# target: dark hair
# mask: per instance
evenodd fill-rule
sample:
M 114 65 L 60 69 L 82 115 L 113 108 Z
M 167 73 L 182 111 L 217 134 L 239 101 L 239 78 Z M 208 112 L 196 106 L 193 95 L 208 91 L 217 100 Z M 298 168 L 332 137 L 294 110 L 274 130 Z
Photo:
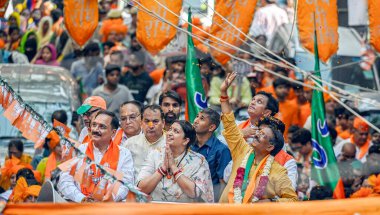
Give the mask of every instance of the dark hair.
M 113 129 L 118 129 L 119 127 L 119 121 L 116 115 L 112 112 L 105 110 L 100 110 L 96 115 L 94 119 L 100 115 L 106 115 L 112 118 L 111 123 L 112 130 Z
M 107 42 L 102 43 L 102 47 L 108 46 L 112 48 L 112 47 L 116 46 L 114 45 L 116 44 L 110 41 L 105 41 Z
M 216 127 L 214 131 L 219 127 L 221 119 L 220 114 L 216 111 L 210 108 L 206 108 L 201 110 L 200 109 L 200 113 L 204 113 L 205 114 L 209 117 L 211 124 L 214 124 Z
M 300 127 L 295 125 L 293 125 L 288 128 L 288 133 L 293 133 L 300 129 Z
M 276 79 L 273 83 L 273 87 L 276 88 L 283 85 L 288 88 L 292 87 L 291 86 L 290 82 L 284 79 L 280 78 Z
M 271 114 L 269 115 L 273 116 L 277 114 L 279 110 L 279 105 L 277 99 L 275 99 L 271 93 L 268 93 L 264 91 L 259 91 L 261 92 L 257 92 L 256 95 L 262 95 L 267 97 L 267 104 L 266 109 L 270 110 L 271 112 Z
M 62 110 L 57 110 L 55 111 L 54 111 L 51 117 L 51 122 L 54 123 L 54 119 L 64 124 L 67 124 L 68 118 L 66 111 Z
M 35 181 L 35 177 L 34 174 L 32 170 L 28 168 L 23 168 L 19 170 L 18 171 L 16 174 L 16 182 L 20 177 L 24 177 L 27 180 L 34 179 Z
M 59 20 L 59 18 L 63 16 L 62 10 L 60 9 L 55 9 L 51 11 L 51 16 L 54 24 L 55 23 Z
M 181 127 L 184 133 L 184 138 L 189 138 L 189 142 L 186 147 L 187 150 L 189 148 L 195 143 L 196 139 L 196 134 L 195 130 L 190 122 L 183 120 L 177 120 L 172 124 L 177 123 L 178 123 Z
M 278 155 L 276 154 L 281 151 L 284 145 L 285 140 L 284 142 L 283 134 L 276 128 L 271 125 L 269 125 L 269 127 L 272 131 L 274 135 L 269 141 L 274 147 L 274 148 L 270 153 L 270 155 L 274 156 Z
M 16 147 L 18 151 L 20 151 L 22 154 L 24 150 L 24 145 L 21 139 L 13 139 L 11 140 L 10 141 L 8 145 L 8 151 L 9 151 L 11 147 Z
M 10 26 L 8 31 L 8 35 L 11 35 L 14 31 L 18 31 L 20 34 L 20 28 L 17 26 Z
M 293 132 L 292 141 L 294 143 L 300 143 L 301 145 L 305 145 L 309 142 L 311 142 L 311 140 L 312 136 L 310 131 L 306 129 L 302 128 L 301 128 L 294 133 Z
M 162 93 L 159 98 L 159 104 L 161 107 L 163 100 L 163 99 L 168 97 L 173 99 L 177 102 L 178 102 L 181 107 L 182 103 L 182 100 L 179 94 L 176 92 L 172 90 L 168 90 L 168 91 Z
M 310 194 L 310 200 L 319 200 L 332 199 L 333 195 L 332 189 L 326 186 L 316 186 L 312 188 Z
M 221 66 L 217 64 L 215 64 L 214 69 L 215 70 L 220 69 L 221 71 L 217 76 L 221 78 L 224 78 L 226 76 L 226 72 L 224 68 Z
M 332 126 L 328 126 L 329 133 L 331 138 L 331 140 L 336 140 L 336 139 L 338 135 L 336 129 Z M 333 144 L 335 144 L 334 142 Z
M 337 117 L 341 116 L 345 119 L 348 120 L 350 116 L 354 115 L 353 114 L 343 107 L 337 107 L 339 108 L 335 108 L 334 111 L 335 117 Z
M 0 187 L 0 194 L 4 193 L 5 192 L 4 188 Z
M 107 77 L 111 72 L 112 72 L 116 70 L 117 71 L 120 73 L 121 73 L 121 69 L 120 66 L 113 64 L 107 64 L 106 68 L 105 69 L 105 73 Z
M 277 66 L 274 70 L 274 72 L 279 73 L 285 73 L 285 76 L 288 76 L 288 70 L 287 69 L 283 67 Z
M 370 146 L 369 150 L 368 151 L 368 155 L 375 153 L 376 154 L 380 154 L 380 145 L 375 144 L 375 145 Z
M 295 90 L 302 89 L 303 90 L 304 89 L 303 85 L 297 83 L 293 83 L 291 84 L 293 89 Z M 302 82 L 304 81 L 300 80 L 298 80 Z
M 143 111 L 144 106 L 140 101 L 134 100 L 130 101 L 128 101 L 123 103 L 120 107 L 120 108 L 124 106 L 129 104 L 134 105 L 137 107 L 141 115 L 143 114 L 141 114 Z M 142 116 L 141 117 L 142 119 Z
M 264 117 L 260 119 L 259 118 L 258 124 L 259 128 L 261 125 L 266 125 L 271 126 L 282 133 L 283 134 L 284 134 L 285 128 L 285 124 L 280 120 L 274 117 Z
M 99 43 L 94 42 L 90 42 L 90 43 L 86 45 L 83 51 L 84 56 L 89 56 L 90 52 L 95 52 L 99 51 L 100 53 L 100 48 L 98 44 Z
M 158 110 L 160 113 L 160 117 L 163 121 L 164 119 L 164 115 L 163 111 L 159 105 L 153 104 L 154 105 L 150 105 L 144 106 L 142 113 L 142 119 L 144 115 L 144 114 L 147 109 L 149 109 L 153 111 L 154 111 Z

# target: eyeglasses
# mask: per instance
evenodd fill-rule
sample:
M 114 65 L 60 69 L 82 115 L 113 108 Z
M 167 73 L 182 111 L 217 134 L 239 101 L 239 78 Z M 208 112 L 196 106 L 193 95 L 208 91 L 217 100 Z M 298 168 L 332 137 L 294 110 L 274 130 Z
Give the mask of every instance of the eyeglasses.
M 94 113 L 98 111 L 100 109 L 96 109 L 92 111 L 87 111 L 87 112 L 82 115 L 88 117 L 89 117 Z
M 123 122 L 127 122 L 129 119 L 132 123 L 132 121 L 136 121 L 137 119 L 141 114 L 136 115 L 132 114 L 132 115 L 127 116 L 123 116 L 119 119 Z

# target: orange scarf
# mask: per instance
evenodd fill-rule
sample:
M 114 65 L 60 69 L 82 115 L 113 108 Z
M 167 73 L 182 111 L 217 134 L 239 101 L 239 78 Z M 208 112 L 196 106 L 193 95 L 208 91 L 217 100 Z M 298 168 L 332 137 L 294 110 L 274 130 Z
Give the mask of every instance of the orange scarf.
M 41 186 L 37 185 L 28 186 L 28 185 L 24 177 L 20 177 L 17 181 L 17 183 L 14 189 L 13 193 L 13 197 L 11 201 L 13 203 L 20 203 L 24 202 L 26 198 L 30 197 L 28 196 L 33 196 L 37 197 L 39 195 L 41 188 Z
M 57 163 L 56 154 L 57 153 L 53 152 L 49 155 L 46 165 L 45 174 L 45 181 L 46 181 L 51 179 L 51 172 L 57 167 Z
M 11 176 L 17 173 L 19 169 L 26 168 L 33 169 L 31 165 L 29 164 L 23 163 L 20 159 L 13 157 L 11 159 L 7 158 L 4 165 L 1 169 L 1 175 L 0 186 L 4 188 L 6 190 L 10 188 L 11 184 L 10 180 Z
M 94 191 L 98 184 L 99 183 L 95 184 L 93 179 L 97 179 L 98 183 L 102 179 L 103 175 L 99 169 L 97 168 L 95 164 L 91 164 L 88 174 L 91 173 L 91 176 L 86 176 L 85 168 L 87 167 L 86 162 L 85 164 L 86 157 L 83 162 L 82 166 L 78 172 L 77 177 L 76 177 L 79 181 L 81 185 L 81 191 L 84 195 L 88 196 L 92 195 Z M 101 160 L 100 165 L 107 167 L 111 169 L 116 170 L 118 165 L 119 157 L 119 153 L 120 151 L 118 145 L 111 140 L 110 144 L 108 149 Z M 88 145 L 86 151 L 86 155 L 93 161 L 95 160 L 93 150 L 94 152 L 94 146 L 92 140 Z M 88 178 L 90 179 L 84 180 L 83 179 L 90 177 Z
M 359 147 L 359 154 L 357 158 L 360 160 L 361 159 L 366 155 L 369 149 L 370 145 L 370 137 L 368 137 L 366 142 L 363 146 Z M 354 135 L 352 135 L 350 139 L 351 143 L 355 144 L 354 137 Z
M 264 168 L 267 158 L 268 160 L 269 155 L 267 155 L 259 164 L 257 168 L 255 169 L 254 173 L 251 178 L 251 179 L 247 188 L 244 196 L 243 203 L 247 203 L 254 193 L 256 185 L 259 181 L 260 177 L 258 177 L 259 172 Z M 234 198 L 233 200 L 234 194 L 234 190 L 233 186 L 232 186 L 228 194 L 228 197 L 229 203 L 234 203 Z
M 113 140 L 114 143 L 118 145 L 120 145 L 122 141 L 124 131 L 122 131 L 124 130 L 120 128 L 117 132 Z

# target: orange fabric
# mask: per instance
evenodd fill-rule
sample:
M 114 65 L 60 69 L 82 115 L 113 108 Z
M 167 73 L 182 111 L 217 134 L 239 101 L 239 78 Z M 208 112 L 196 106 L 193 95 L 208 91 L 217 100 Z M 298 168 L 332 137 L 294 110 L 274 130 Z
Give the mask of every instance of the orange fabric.
M 309 102 L 306 103 L 302 105 L 299 105 L 299 125 L 302 126 L 304 125 L 308 118 L 311 114 L 311 106 Z
M 119 128 L 119 129 L 116 134 L 113 140 L 114 143 L 118 145 L 120 145 L 122 141 L 124 131 L 122 130 L 124 129 Z
M 57 167 L 57 163 L 56 154 L 57 153 L 53 152 L 49 155 L 46 165 L 45 174 L 45 181 L 46 181 L 51 179 L 51 172 Z
M 194 45 L 197 49 L 203 51 L 201 52 L 207 53 L 208 51 L 208 47 L 204 45 L 203 41 L 207 40 L 209 36 L 209 29 L 203 27 L 203 26 L 200 19 L 198 17 L 192 18 L 192 24 L 197 27 L 196 29 L 194 26 L 192 29 L 192 33 L 197 37 L 201 39 L 198 39 L 194 37 L 192 38 L 193 40 Z M 182 27 L 182 28 L 187 29 L 188 25 L 188 23 L 185 23 Z M 200 30 L 201 29 L 203 30 Z
M 2 39 L 0 39 L 0 49 L 4 49 L 5 47 L 5 41 Z
M 359 148 L 359 154 L 357 158 L 360 159 L 362 159 L 368 152 L 370 145 L 371 141 L 369 136 L 365 144 Z M 351 135 L 350 142 L 351 140 L 351 143 L 355 144 L 354 137 L 354 135 Z
M 60 138 L 56 131 L 54 130 L 53 130 L 45 137 L 48 139 L 50 139 L 50 141 L 48 145 L 50 150 L 53 150 L 60 142 Z
M 69 135 L 71 131 L 71 129 L 64 124 L 55 119 L 53 121 L 53 127 L 58 129 L 58 131 L 59 129 L 61 133 L 65 135 L 65 137 L 69 137 Z
M 290 101 L 291 100 L 286 100 L 283 102 L 279 102 L 279 112 L 280 113 L 276 114 L 276 118 L 280 119 L 285 125 L 285 128 L 284 137 L 287 142 L 287 135 L 289 127 L 292 125 L 297 125 L 304 126 L 299 124 L 299 109 L 297 104 L 294 100 Z
M 82 105 L 91 105 L 93 107 L 97 107 L 102 109 L 105 110 L 107 109 L 106 102 L 102 97 L 98 96 L 91 96 L 89 97 L 84 101 Z
M 236 29 L 236 28 L 240 29 L 245 34 L 247 34 L 254 16 L 254 12 L 257 4 L 257 0 L 243 0 L 239 1 L 216 1 L 215 10 L 217 12 L 228 20 L 232 25 L 229 24 L 216 14 L 213 17 L 213 23 L 211 27 L 211 34 L 215 36 L 210 38 L 209 44 L 216 47 L 210 49 L 211 54 L 216 61 L 223 65 L 225 65 L 230 59 L 230 57 L 220 51 L 226 52 L 231 54 L 235 54 L 236 50 L 235 50 L 223 43 L 223 44 L 219 41 L 221 40 L 234 46 L 240 47 L 245 39 L 247 38 Z M 214 37 L 218 38 L 219 40 L 215 39 Z M 218 24 L 218 27 L 214 26 Z
M 36 185 L 28 186 L 28 185 L 24 177 L 20 177 L 17 181 L 16 185 L 13 192 L 13 197 L 11 201 L 11 202 L 16 203 L 21 203 L 25 201 L 29 196 L 33 196 L 37 197 L 39 195 L 41 188 L 41 186 Z
M 61 35 L 63 31 L 63 25 L 62 27 L 63 21 L 63 17 L 60 17 L 58 21 L 52 25 L 52 31 L 56 34 L 54 35 L 60 36 L 61 36 Z
M 311 1 L 298 1 L 298 8 L 297 12 L 299 33 L 300 41 L 305 48 L 314 54 L 314 33 L 315 27 L 317 32 L 318 45 L 319 57 L 323 62 L 327 62 L 328 59 L 337 52 L 338 48 L 338 25 L 337 0 L 332 0 L 328 1 L 322 0 L 315 0 Z M 315 23 L 314 20 L 314 13 L 315 15 Z
M 67 30 L 71 37 L 79 46 L 83 46 L 92 36 L 96 29 L 98 25 L 98 2 L 89 0 L 83 1 L 78 1 L 64 0 L 64 23 Z
M 370 38 L 370 42 L 373 47 L 379 52 L 380 52 L 380 18 L 379 14 L 380 8 L 380 1 L 376 0 L 368 0 L 368 12 L 369 18 Z
M 265 91 L 263 92 L 271 93 L 273 97 L 277 99 L 277 98 L 274 87 L 273 86 L 273 85 L 265 87 L 264 87 L 256 90 L 256 93 L 260 91 Z M 289 100 L 295 99 L 296 96 L 295 95 L 293 88 L 290 88 L 289 92 L 289 96 L 288 94 L 287 98 Z
M 236 214 L 249 215 L 256 214 L 260 215 L 269 213 L 272 215 L 295 214 L 306 214 L 310 215 L 331 214 L 355 214 L 378 215 L 380 210 L 379 197 L 373 197 L 371 198 L 345 199 L 339 200 L 309 201 L 286 203 L 267 203 L 239 205 L 231 204 L 216 204 L 212 205 L 208 204 L 156 204 L 152 203 L 148 204 L 134 203 L 123 204 L 119 203 L 90 203 L 86 204 L 70 203 L 61 204 L 57 208 L 57 204 L 51 203 L 27 204 L 8 204 L 3 212 L 5 215 L 16 214 L 39 215 L 47 215 L 86 214 L 96 215 L 97 214 L 119 214 L 127 212 L 130 214 L 165 214 L 169 215 L 180 214 L 197 214 L 201 215 L 222 214 Z
M 139 10 L 137 14 L 137 26 L 136 33 L 137 39 L 145 48 L 149 52 L 154 55 L 155 55 L 171 42 L 171 40 L 175 37 L 176 33 L 176 29 L 173 27 L 161 21 L 154 17 L 150 14 L 145 12 L 146 11 Z M 147 0 L 140 0 L 140 4 L 144 6 L 147 10 L 151 11 L 164 19 L 174 25 L 178 25 L 179 21 L 178 17 L 169 12 L 155 1 Z M 170 10 L 179 16 L 182 8 L 182 1 L 160 0 L 159 2 L 164 5 Z
M 3 187 L 6 191 L 11 185 L 10 179 L 12 175 L 16 174 L 20 169 L 24 168 L 28 168 L 32 169 L 32 166 L 28 163 L 23 163 L 20 159 L 16 158 L 13 158 L 9 159 L 9 158 L 5 160 L 5 164 L 4 165 L 1 169 L 1 174 L 0 187 Z
M 336 130 L 339 137 L 343 139 L 347 139 L 351 137 L 352 133 L 351 135 L 350 129 L 342 130 L 341 126 L 336 126 L 335 129 Z
M 373 193 L 373 189 L 371 188 L 365 187 L 361 187 L 361 188 L 350 196 L 350 198 L 361 198 L 368 197 Z
M 43 182 L 42 181 L 42 177 L 40 172 L 36 170 L 32 170 L 35 178 L 37 182 L 42 184 Z
M 159 83 L 160 81 L 164 76 L 165 69 L 157 69 L 153 71 L 148 75 L 153 79 L 153 82 L 155 85 Z
M 368 132 L 369 130 L 369 126 L 366 122 L 362 120 L 358 117 L 357 116 L 354 120 L 353 127 L 360 132 Z
M 378 176 L 374 175 L 371 175 L 368 179 L 368 184 L 372 186 L 373 187 L 375 192 L 378 193 L 380 193 L 380 174 L 376 175 Z
M 114 170 L 118 169 L 117 168 L 118 163 L 119 159 L 119 153 L 120 151 L 118 145 L 112 141 L 111 141 L 108 149 L 104 155 L 100 163 L 100 165 L 104 165 L 107 163 L 110 168 Z M 96 186 L 93 182 L 93 180 L 89 180 L 90 184 L 88 186 L 82 183 L 81 186 L 81 191 L 83 194 L 87 196 L 92 195 L 96 187 Z M 88 145 L 87 149 L 86 150 L 86 155 L 93 161 L 95 160 L 93 152 L 94 148 L 93 142 L 91 141 Z M 101 173 L 99 169 L 96 168 L 94 164 L 92 164 L 90 168 L 92 169 L 93 173 L 94 173 L 92 177 L 99 178 L 101 177 Z M 86 166 L 85 160 L 82 165 Z
M 99 32 L 102 37 L 102 42 L 104 42 L 108 41 L 108 37 L 111 32 L 114 32 L 118 34 L 126 35 L 128 31 L 128 28 L 125 24 L 124 26 L 124 22 L 122 18 L 118 18 L 114 19 L 107 19 L 103 21 L 102 26 Z M 113 41 L 111 42 L 115 42 L 117 41 Z

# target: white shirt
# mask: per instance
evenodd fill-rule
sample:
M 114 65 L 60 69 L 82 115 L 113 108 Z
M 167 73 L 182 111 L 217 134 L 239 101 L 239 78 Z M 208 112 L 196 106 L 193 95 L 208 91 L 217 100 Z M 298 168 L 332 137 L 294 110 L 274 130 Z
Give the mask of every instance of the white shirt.
M 84 139 L 88 134 L 88 130 L 87 127 L 85 127 L 81 130 L 78 140 L 79 143 L 82 143 Z
M 143 133 L 139 134 L 139 135 L 129 138 L 124 144 L 124 142 L 120 145 L 128 149 L 131 153 L 133 158 L 136 178 L 139 173 L 144 163 L 146 157 L 151 151 L 155 149 L 159 150 L 165 148 L 166 140 L 166 135 L 162 135 L 156 142 L 152 143 L 148 141 Z
M 333 149 L 336 157 L 338 159 L 342 151 L 343 146 L 347 143 L 351 144 L 355 144 L 353 143 L 351 143 L 351 139 L 349 138 L 348 138 L 334 145 Z M 360 159 L 359 160 L 360 148 L 356 146 L 356 159 L 362 162 L 363 163 L 367 162 L 366 161 L 367 156 L 368 152 L 367 153 L 367 154 Z M 371 140 L 369 147 L 373 144 Z
M 120 144 L 118 145 L 123 146 L 125 147 L 126 143 L 126 142 L 129 138 L 128 138 L 124 131 L 123 132 L 122 139 Z M 122 129 L 123 128 L 119 127 L 116 133 L 116 134 Z M 140 134 L 134 135 L 136 136 L 141 134 L 143 133 L 142 130 L 142 128 L 139 133 Z M 116 135 L 113 137 L 113 141 L 114 139 L 116 136 Z M 133 136 L 131 137 L 130 138 L 135 137 Z
M 70 199 L 72 201 L 80 203 L 86 196 L 81 192 L 80 188 L 80 184 L 74 181 L 74 177 L 68 172 L 62 172 L 57 186 L 59 191 L 63 194 L 66 199 Z M 119 146 L 120 151 L 119 155 L 119 159 L 116 171 L 123 173 L 123 177 L 122 181 L 129 184 L 134 185 L 134 172 L 132 155 L 128 149 Z M 114 201 L 121 201 L 125 199 L 128 193 L 128 188 L 124 186 L 120 186 L 117 194 L 114 198 Z M 94 145 L 94 159 L 96 164 L 99 164 L 102 159 L 104 155 Z M 87 143 L 79 146 L 79 150 L 85 154 L 88 144 Z M 83 164 L 83 158 L 77 163 L 76 170 L 77 172 Z
M 254 17 L 249 33 L 254 37 L 261 35 L 265 35 L 267 38 L 267 44 L 269 44 L 273 35 L 273 34 L 278 27 L 284 24 L 289 23 L 288 15 L 287 15 L 286 11 L 275 4 L 270 4 L 258 9 L 255 14 Z

